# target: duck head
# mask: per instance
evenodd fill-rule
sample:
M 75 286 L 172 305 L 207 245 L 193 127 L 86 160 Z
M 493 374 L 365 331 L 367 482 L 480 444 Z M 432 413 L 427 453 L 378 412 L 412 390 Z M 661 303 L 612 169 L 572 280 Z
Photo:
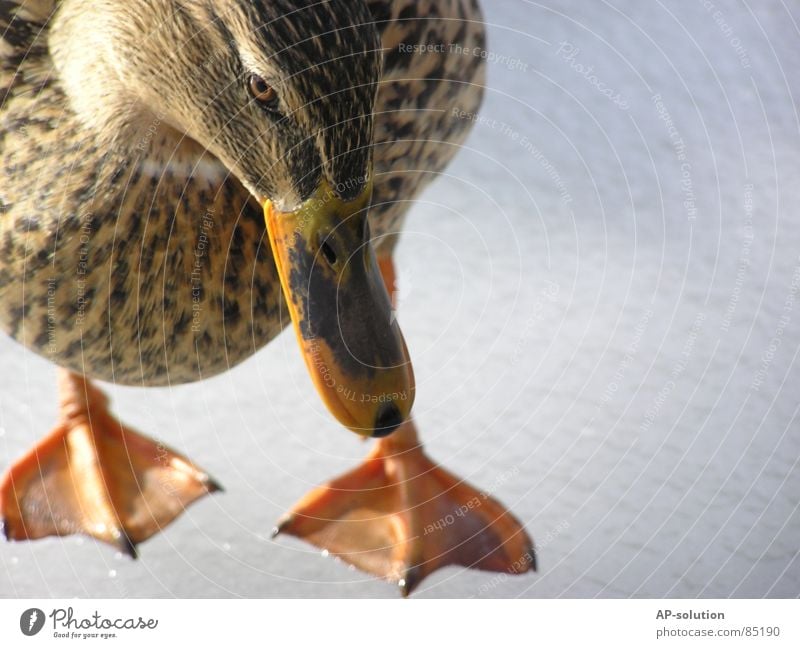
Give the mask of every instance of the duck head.
M 51 26 L 50 46 L 60 80 L 79 119 L 113 145 L 136 140 L 135 133 L 156 119 L 200 146 L 228 169 L 263 207 L 270 244 L 291 320 L 310 375 L 325 404 L 341 423 L 361 435 L 385 436 L 409 417 L 415 386 L 405 342 L 395 319 L 372 246 L 367 215 L 372 189 L 373 108 L 382 62 L 379 37 L 364 0 L 64 0 Z

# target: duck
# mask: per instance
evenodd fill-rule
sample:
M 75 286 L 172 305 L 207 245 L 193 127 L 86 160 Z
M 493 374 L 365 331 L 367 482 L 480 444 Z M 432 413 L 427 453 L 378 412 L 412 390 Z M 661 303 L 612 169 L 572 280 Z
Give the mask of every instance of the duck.
M 278 521 L 274 532 L 299 538 L 370 574 L 396 584 L 408 596 L 433 571 L 451 565 L 519 575 L 537 569 L 535 548 L 526 527 L 494 497 L 439 466 L 425 451 L 412 416 L 415 386 L 410 354 L 394 313 L 396 281 L 393 253 L 413 199 L 444 170 L 470 131 L 484 94 L 486 29 L 476 0 L 9 0 L 0 4 L 0 250 L 0 326 L 11 338 L 57 366 L 59 414 L 54 428 L 6 470 L 0 483 L 1 531 L 10 542 L 81 533 L 136 557 L 139 544 L 163 530 L 191 504 L 221 489 L 220 483 L 184 454 L 124 424 L 114 416 L 100 382 L 152 388 L 201 380 L 232 369 L 292 326 L 311 381 L 327 409 L 346 429 L 375 442 L 362 464 L 310 491 Z

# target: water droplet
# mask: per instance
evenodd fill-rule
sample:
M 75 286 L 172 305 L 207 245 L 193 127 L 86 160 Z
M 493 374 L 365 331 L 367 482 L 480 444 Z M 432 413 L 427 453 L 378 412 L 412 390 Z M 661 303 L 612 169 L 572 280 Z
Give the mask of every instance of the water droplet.
M 321 555 L 326 558 L 329 556 L 329 552 L 327 549 L 323 549 L 325 550 L 322 550 Z
M 15 557 L 11 557 L 10 561 L 12 565 L 16 565 L 20 562 L 19 561 L 18 557 L 14 556 Z
M 231 550 L 231 546 L 229 542 L 228 544 L 227 542 L 222 545 L 224 551 L 229 551 Z
M 117 571 L 114 569 L 110 569 L 112 570 L 109 570 L 108 574 L 110 578 L 115 578 L 117 574 Z

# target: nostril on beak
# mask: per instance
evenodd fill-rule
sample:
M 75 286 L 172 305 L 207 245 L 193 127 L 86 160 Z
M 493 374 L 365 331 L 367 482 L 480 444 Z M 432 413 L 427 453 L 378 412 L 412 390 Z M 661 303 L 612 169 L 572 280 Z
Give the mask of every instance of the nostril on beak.
M 380 438 L 388 436 L 403 423 L 403 419 L 399 410 L 395 404 L 390 402 L 382 405 L 377 414 L 375 422 L 375 427 L 372 436 Z

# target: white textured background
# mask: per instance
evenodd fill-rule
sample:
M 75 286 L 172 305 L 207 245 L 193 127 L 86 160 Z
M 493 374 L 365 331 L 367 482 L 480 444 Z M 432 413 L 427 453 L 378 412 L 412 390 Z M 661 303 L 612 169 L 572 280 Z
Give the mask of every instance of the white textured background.
M 800 83 L 800 12 L 794 3 L 737 1 L 616 2 L 485 0 L 491 52 L 516 59 L 516 66 L 492 62 L 483 117 L 457 161 L 415 206 L 398 258 L 402 286 L 401 321 L 415 364 L 418 392 L 415 413 L 431 454 L 448 468 L 493 491 L 525 521 L 539 548 L 540 574 L 509 578 L 449 568 L 424 581 L 419 596 L 606 596 L 797 596 L 800 592 L 800 447 L 798 351 L 800 347 L 800 123 L 796 107 Z M 321 411 L 291 334 L 284 334 L 259 355 L 225 375 L 196 385 L 150 390 L 110 388 L 117 414 L 127 422 L 184 451 L 223 483 L 228 492 L 203 500 L 158 537 L 142 545 L 140 561 L 129 561 L 106 546 L 76 538 L 0 545 L 0 596 L 63 596 L 394 596 L 393 587 L 360 574 L 292 539 L 267 539 L 276 518 L 311 486 L 355 465 L 368 448 Z M 0 342 L 0 465 L 6 465 L 51 428 L 56 414 L 54 372 L 47 363 L 3 338 Z M 653 96 L 659 95 L 683 145 L 676 148 Z

